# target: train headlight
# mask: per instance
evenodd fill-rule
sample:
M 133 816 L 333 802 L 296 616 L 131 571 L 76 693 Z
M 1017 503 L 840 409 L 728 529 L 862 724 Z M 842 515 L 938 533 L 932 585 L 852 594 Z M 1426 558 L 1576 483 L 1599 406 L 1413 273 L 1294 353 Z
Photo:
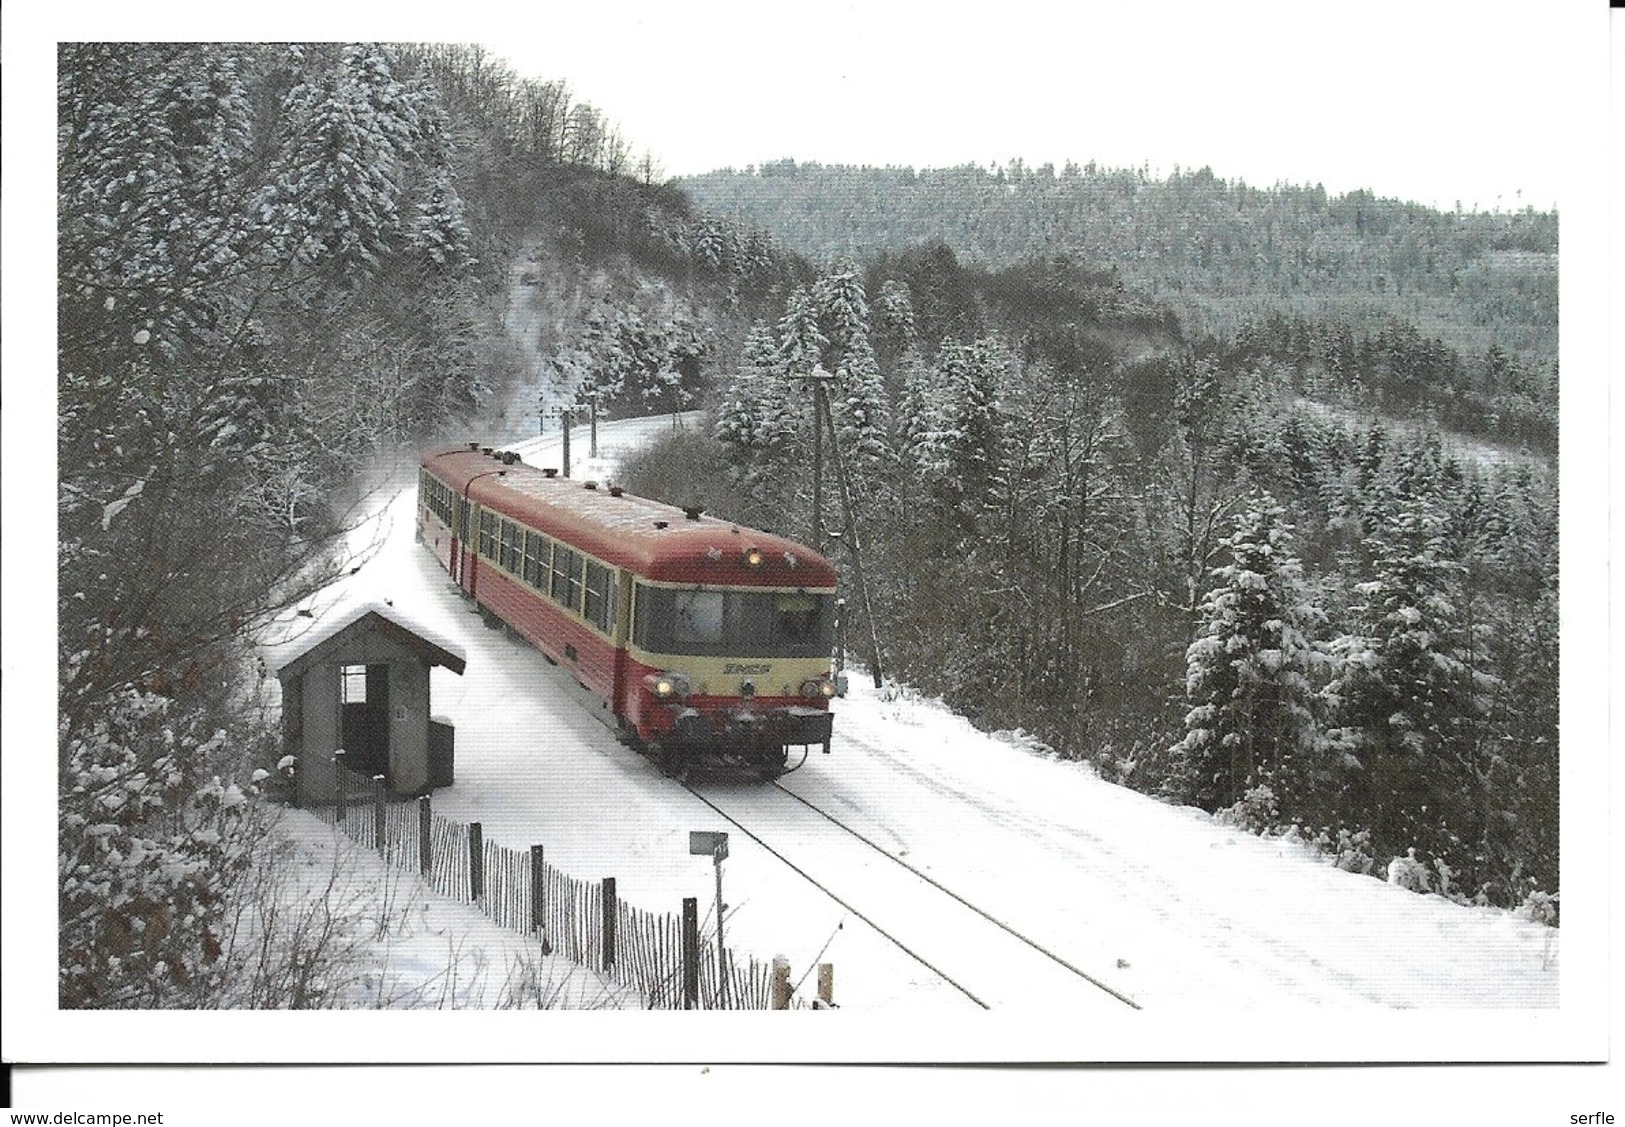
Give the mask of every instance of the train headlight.
M 746 565 L 752 568 L 759 568 L 763 565 L 765 557 L 761 549 L 753 546 L 746 549 L 744 555 L 744 561 Z
M 643 679 L 646 687 L 658 700 L 680 700 L 689 695 L 690 687 L 688 679 L 680 673 L 666 672 L 657 674 L 650 674 Z
M 801 687 L 803 697 L 828 700 L 833 698 L 836 694 L 836 687 L 833 681 L 827 678 L 822 677 L 806 680 Z

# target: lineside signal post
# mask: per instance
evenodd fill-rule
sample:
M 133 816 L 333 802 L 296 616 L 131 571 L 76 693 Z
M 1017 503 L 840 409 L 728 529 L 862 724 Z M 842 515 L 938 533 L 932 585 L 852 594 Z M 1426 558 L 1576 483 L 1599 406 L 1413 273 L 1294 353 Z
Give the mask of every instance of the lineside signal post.
M 689 837 L 689 851 L 691 855 L 710 855 L 714 862 L 716 890 L 717 951 L 717 970 L 721 1003 L 723 1008 L 728 1008 L 728 983 L 725 970 L 723 926 L 724 906 L 722 888 L 721 863 L 728 855 L 728 833 L 715 831 L 691 831 Z

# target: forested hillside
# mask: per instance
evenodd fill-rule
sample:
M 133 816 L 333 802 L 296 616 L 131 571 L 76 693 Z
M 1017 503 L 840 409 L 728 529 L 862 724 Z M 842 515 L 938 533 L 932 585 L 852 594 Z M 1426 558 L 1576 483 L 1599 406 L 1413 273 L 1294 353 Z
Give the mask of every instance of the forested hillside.
M 1289 185 L 1260 188 L 1216 178 L 1208 169 L 1153 178 L 1143 170 L 1064 166 L 928 169 L 829 166 L 784 160 L 743 172 L 724 170 L 680 181 L 700 206 L 771 233 L 816 261 L 839 255 L 868 256 L 941 240 L 965 263 L 994 269 L 1061 255 L 1092 269 L 1116 271 L 1127 285 L 1175 309 L 1191 335 L 1238 339 L 1278 360 L 1326 373 L 1341 386 L 1357 380 L 1381 398 L 1396 398 L 1404 411 L 1432 411 L 1449 427 L 1555 450 L 1558 216 L 1542 212 L 1444 212 L 1359 191 L 1331 198 L 1323 188 Z
M 1167 178 L 1092 168 L 913 171 L 782 164 L 745 174 L 721 172 L 683 182 L 699 200 L 826 262 L 822 276 L 755 329 L 731 390 L 719 396 L 714 445 L 691 443 L 685 473 L 652 479 L 712 482 L 713 505 L 810 535 L 808 372 L 827 370 L 886 669 L 941 695 L 988 727 L 1022 727 L 1131 786 L 1207 808 L 1256 829 L 1314 839 L 1339 863 L 1420 886 L 1510 906 L 1555 890 L 1557 745 L 1556 216 L 1443 213 L 1357 193 L 1334 200 L 1317 188 L 1253 189 L 1202 173 Z
M 58 55 L 59 696 L 61 996 L 63 1006 L 232 1005 L 226 986 L 247 974 L 228 905 L 253 861 L 255 789 L 274 785 L 278 753 L 261 699 L 251 643 L 265 623 L 329 580 L 373 469 L 431 440 L 487 433 L 503 404 L 546 377 L 530 363 L 540 344 L 504 334 L 511 268 L 522 249 L 539 259 L 548 293 L 568 299 L 555 313 L 548 347 L 571 347 L 595 320 L 639 325 L 642 363 L 620 394 L 656 406 L 696 392 L 698 356 L 762 287 L 747 279 L 782 268 L 760 240 L 718 240 L 724 226 L 696 221 L 679 193 L 648 184 L 616 130 L 561 82 L 523 80 L 477 49 L 342 44 L 63 44 Z
M 634 469 L 630 485 L 804 537 L 812 536 L 810 373 L 828 375 L 832 421 L 853 497 L 850 535 L 823 544 L 852 570 L 855 531 L 872 591 L 872 620 L 852 588 L 851 648 L 865 654 L 871 620 L 887 673 L 934 692 L 987 728 L 1027 728 L 1064 756 L 1090 759 L 1106 776 L 1261 829 L 1318 841 L 1341 866 L 1382 876 L 1397 857 L 1400 880 L 1506 906 L 1552 892 L 1556 878 L 1557 497 L 1555 471 L 1546 459 L 1486 457 L 1428 427 L 1332 411 L 1305 398 L 1300 371 L 1224 341 L 1182 341 L 1174 319 L 1100 274 L 1053 262 L 991 273 L 962 267 L 942 245 L 858 265 L 838 262 L 789 297 L 776 323 L 758 322 L 716 408 L 713 435 L 674 440 Z
M 803 537 L 811 536 L 811 376 L 826 376 L 850 515 L 826 483 L 827 530 L 850 516 L 873 589 L 872 614 L 850 623 L 854 649 L 872 624 L 889 674 L 931 690 L 988 727 L 1022 727 L 1125 784 L 1321 842 L 1340 865 L 1379 873 L 1416 850 L 1409 883 L 1512 907 L 1557 891 L 1555 216 L 1443 216 L 1295 190 L 1260 193 L 1193 176 L 1164 184 L 1097 170 L 839 174 L 893 192 L 853 191 L 835 237 L 815 165 L 689 184 L 714 206 L 702 210 L 562 81 L 523 80 L 478 48 L 323 44 L 63 44 L 58 67 L 60 999 L 63 1006 L 227 1005 L 257 956 L 235 944 L 259 807 L 245 798 L 277 783 L 278 757 L 251 648 L 259 628 L 331 578 L 370 469 L 424 443 L 490 432 L 545 403 L 578 419 L 706 407 L 708 424 L 648 453 L 629 486 Z M 821 544 L 852 575 L 851 535 Z M 754 206 L 716 196 L 775 182 Z

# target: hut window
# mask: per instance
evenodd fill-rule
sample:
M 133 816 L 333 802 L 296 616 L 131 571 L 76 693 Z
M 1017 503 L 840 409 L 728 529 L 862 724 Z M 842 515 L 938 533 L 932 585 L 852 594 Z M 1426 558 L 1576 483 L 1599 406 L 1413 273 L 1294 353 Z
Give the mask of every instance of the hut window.
M 341 704 L 363 704 L 367 702 L 366 681 L 367 665 L 345 665 L 341 667 Z

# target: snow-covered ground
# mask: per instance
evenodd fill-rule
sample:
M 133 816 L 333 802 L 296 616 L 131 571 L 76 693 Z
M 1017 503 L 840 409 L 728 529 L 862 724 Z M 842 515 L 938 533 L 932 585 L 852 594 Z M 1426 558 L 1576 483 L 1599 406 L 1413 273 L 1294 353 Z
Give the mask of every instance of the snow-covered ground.
M 468 654 L 467 672 L 433 671 L 432 710 L 456 724 L 456 784 L 433 795 L 435 810 L 454 819 L 482 821 L 486 837 L 513 848 L 544 844 L 551 862 L 578 878 L 617 877 L 621 896 L 644 909 L 675 912 L 684 896 L 713 897 L 712 862 L 687 852 L 689 830 L 729 830 L 732 850 L 723 868 L 728 944 L 742 954 L 789 956 L 797 980 L 819 960 L 835 963 L 836 998 L 846 1011 L 951 1015 L 964 1012 L 1083 1013 L 1116 1027 L 1133 1010 L 1061 964 L 1065 963 L 1154 1014 L 1275 1014 L 1284 1008 L 1347 1011 L 1554 1009 L 1559 1003 L 1560 932 L 1496 910 L 1468 908 L 1334 869 L 1299 845 L 1251 836 L 1104 781 L 1082 765 L 1056 761 L 1016 740 L 982 733 L 943 707 L 894 685 L 878 691 L 855 670 L 849 696 L 836 702 L 836 737 L 831 755 L 814 755 L 782 784 L 870 839 L 866 846 L 773 787 L 701 783 L 699 791 L 761 838 L 763 846 L 613 737 L 588 694 L 527 644 L 486 628 L 413 535 L 413 491 L 407 488 L 381 511 L 382 548 L 323 602 L 323 616 L 359 600 L 390 599 L 397 612 Z M 597 464 L 577 463 L 574 476 L 612 479 L 615 456 L 672 421 L 661 418 L 605 425 Z M 555 433 L 515 446 L 537 464 L 558 464 Z M 1303 1043 L 1305 1055 L 1346 1055 L 1337 1045 Z M 936 888 L 881 855 L 875 846 L 938 883 Z
M 262 849 L 275 890 L 266 899 L 276 904 L 280 926 L 267 930 L 262 918 L 250 913 L 238 942 L 294 945 L 292 936 L 304 921 L 303 947 L 312 947 L 311 931 L 330 931 L 325 946 L 329 963 L 323 987 L 339 1008 L 426 1009 L 447 1010 L 520 1008 L 613 1009 L 639 1006 L 637 993 L 604 979 L 590 969 L 544 952 L 536 939 L 500 927 L 475 906 L 439 895 L 414 873 L 403 872 L 308 811 L 280 811 Z

